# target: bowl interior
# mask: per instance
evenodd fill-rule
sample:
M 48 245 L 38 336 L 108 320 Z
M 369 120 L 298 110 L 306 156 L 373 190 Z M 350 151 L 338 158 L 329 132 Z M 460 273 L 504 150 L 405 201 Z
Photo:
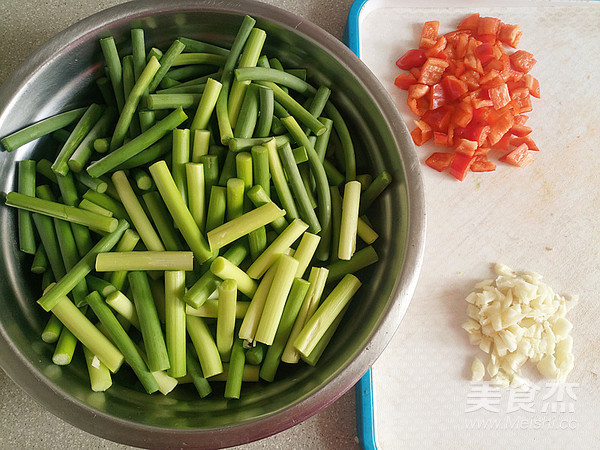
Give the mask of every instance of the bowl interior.
M 29 272 L 31 259 L 18 251 L 15 209 L 0 208 L 1 246 L 0 271 L 1 307 L 0 326 L 1 361 L 7 373 L 54 413 L 86 430 L 112 439 L 137 445 L 171 443 L 177 434 L 198 445 L 210 444 L 214 436 L 220 436 L 216 442 L 222 445 L 244 442 L 274 433 L 304 419 L 334 400 L 354 384 L 383 349 L 399 323 L 408 301 L 419 263 L 411 260 L 412 267 L 407 266 L 405 259 L 410 240 L 416 238 L 410 234 L 409 178 L 417 176 L 407 171 L 407 156 L 413 149 L 404 125 L 395 118 L 381 112 L 382 89 L 366 75 L 366 69 L 348 55 L 333 55 L 331 49 L 341 45 L 323 32 L 315 38 L 304 25 L 295 30 L 293 17 L 272 8 L 245 4 L 246 10 L 268 34 L 264 53 L 280 59 L 285 67 L 307 67 L 310 83 L 331 86 L 333 101 L 348 123 L 357 153 L 357 173 L 377 174 L 385 168 L 394 176 L 394 182 L 371 210 L 370 216 L 380 237 L 375 244 L 381 262 L 359 274 L 363 285 L 353 300 L 343 322 L 317 366 L 280 367 L 277 382 L 244 385 L 242 400 L 226 402 L 219 394 L 200 401 L 191 385 L 179 388 L 169 396 L 145 395 L 126 373 L 116 374 L 113 386 L 105 393 L 91 393 L 86 369 L 79 358 L 69 366 L 59 367 L 51 363 L 52 347 L 41 342 L 40 333 L 48 318 L 35 302 L 40 294 L 40 280 Z M 88 93 L 103 70 L 98 38 L 109 35 L 114 36 L 121 55 L 129 53 L 128 38 L 131 27 L 144 27 L 147 46 L 167 47 L 176 36 L 184 36 L 224 45 L 231 43 L 243 16 L 232 6 L 207 6 L 203 11 L 177 3 L 161 9 L 150 3 L 146 7 L 113 9 L 113 16 L 103 13 L 94 21 L 87 20 L 67 33 L 71 40 L 51 41 L 39 57 L 46 63 L 10 82 L 19 89 L 0 93 L 0 134 L 5 135 L 30 123 L 69 108 L 90 103 Z M 16 188 L 16 161 L 29 158 L 54 157 L 56 149 L 52 141 L 41 139 L 12 153 L 0 152 L 0 191 L 7 192 Z M 386 335 L 374 341 L 376 333 Z

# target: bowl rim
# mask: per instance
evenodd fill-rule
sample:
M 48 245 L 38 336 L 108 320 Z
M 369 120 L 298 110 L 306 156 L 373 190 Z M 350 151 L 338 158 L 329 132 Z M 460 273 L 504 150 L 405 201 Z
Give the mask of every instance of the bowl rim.
M 363 351 L 343 368 L 338 375 L 311 395 L 270 416 L 221 428 L 228 430 L 227 434 L 215 432 L 222 429 L 201 430 L 197 429 L 171 429 L 131 423 L 93 409 L 75 398 L 63 395 L 49 380 L 37 377 L 32 364 L 22 356 L 10 339 L 6 339 L 0 327 L 0 359 L 2 367 L 9 377 L 46 409 L 62 419 L 86 431 L 107 439 L 131 445 L 148 446 L 172 445 L 179 442 L 210 447 L 229 446 L 246 443 L 272 435 L 305 420 L 338 399 L 358 381 L 388 345 L 400 324 L 416 287 L 424 252 L 426 220 L 423 182 L 420 162 L 414 150 L 401 153 L 409 207 L 407 241 L 402 269 L 391 296 L 392 300 L 383 314 L 383 318 L 373 331 Z M 144 2 L 133 1 L 108 8 L 81 20 L 54 36 L 34 52 L 7 80 L 0 89 L 0 118 L 11 105 L 11 97 L 22 88 L 34 74 L 75 41 L 91 34 L 97 35 L 117 22 L 130 21 L 151 15 L 191 11 L 207 11 L 239 15 L 244 14 L 263 19 L 292 30 L 306 38 L 313 40 L 330 53 L 365 86 L 388 124 L 398 148 L 401 140 L 406 141 L 408 130 L 389 94 L 366 65 L 339 40 L 310 21 L 278 7 L 251 0 L 181 0 L 175 3 L 169 0 L 148 0 Z M 72 404 L 73 408 L 63 408 L 65 400 Z M 261 420 L 261 427 L 256 427 L 256 420 Z M 23 365 L 28 369 L 23 374 Z

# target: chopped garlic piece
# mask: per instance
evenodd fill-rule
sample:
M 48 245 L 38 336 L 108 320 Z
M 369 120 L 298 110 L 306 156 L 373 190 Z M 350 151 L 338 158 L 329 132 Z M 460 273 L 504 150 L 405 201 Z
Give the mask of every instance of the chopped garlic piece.
M 482 380 L 485 374 L 485 369 L 482 361 L 478 358 L 474 358 L 474 359 L 471 366 L 471 380 L 475 382 L 480 381 Z
M 476 357 L 472 364 L 472 380 L 477 381 L 482 380 L 486 370 L 494 384 L 505 387 L 509 386 L 517 388 L 527 385 L 527 381 L 521 374 L 521 368 L 529 359 L 533 362 L 543 376 L 564 381 L 574 365 L 571 335 L 572 323 L 565 317 L 567 313 L 578 301 L 578 297 L 566 297 L 557 295 L 549 286 L 542 282 L 542 276 L 533 272 L 518 274 L 506 265 L 496 263 L 495 270 L 497 276 L 495 280 L 485 280 L 476 284 L 475 289 L 467 298 L 467 321 L 461 326 L 469 335 L 470 342 L 489 355 L 487 366 Z

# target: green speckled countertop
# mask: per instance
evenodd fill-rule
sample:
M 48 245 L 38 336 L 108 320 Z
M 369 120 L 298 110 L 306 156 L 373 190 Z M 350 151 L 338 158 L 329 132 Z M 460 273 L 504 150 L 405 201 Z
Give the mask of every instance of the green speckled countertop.
M 0 23 L 0 85 L 41 44 L 70 25 L 96 12 L 124 2 L 120 0 L 0 0 L 2 19 Z M 77 429 L 47 412 L 26 394 L 0 370 L 0 449 L 117 449 L 130 448 L 97 437 Z M 352 389 L 333 404 L 308 420 L 274 436 L 239 448 L 247 449 L 343 449 L 354 449 L 359 448 L 356 431 L 354 390 Z M 265 3 L 273 4 L 298 15 L 320 26 L 339 39 L 342 39 L 346 18 L 353 0 L 266 0 Z

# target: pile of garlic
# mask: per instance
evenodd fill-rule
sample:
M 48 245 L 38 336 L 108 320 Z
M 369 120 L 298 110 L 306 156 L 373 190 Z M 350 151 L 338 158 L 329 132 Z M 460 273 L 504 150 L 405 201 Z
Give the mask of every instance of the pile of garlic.
M 485 280 L 475 285 L 475 291 L 466 298 L 468 320 L 461 326 L 468 332 L 470 342 L 489 354 L 487 372 L 494 384 L 505 387 L 509 386 L 517 388 L 526 385 L 526 380 L 521 374 L 521 368 L 527 360 L 531 360 L 543 376 L 564 381 L 574 365 L 574 357 L 572 351 L 571 322 L 565 318 L 566 314 L 578 302 L 576 297 L 568 298 L 555 294 L 551 288 L 541 281 L 542 277 L 535 273 L 516 274 L 507 266 L 496 263 L 495 270 L 497 276 L 496 280 Z M 479 381 L 483 378 L 485 370 L 482 362 L 476 357 L 472 367 L 472 381 Z

